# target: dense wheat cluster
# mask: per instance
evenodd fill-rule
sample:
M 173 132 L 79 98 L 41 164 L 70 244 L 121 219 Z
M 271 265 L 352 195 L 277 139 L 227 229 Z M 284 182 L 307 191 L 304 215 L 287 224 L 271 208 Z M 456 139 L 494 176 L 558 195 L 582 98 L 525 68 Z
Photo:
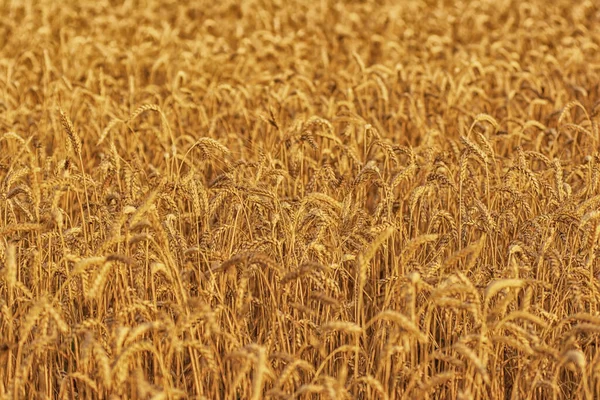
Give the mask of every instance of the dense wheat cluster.
M 0 1 L 0 399 L 16 399 L 592 399 L 600 396 L 600 132 L 600 6 L 594 1 L 483 0 L 479 1 L 306 0 L 182 1 L 176 0 L 4 1 Z

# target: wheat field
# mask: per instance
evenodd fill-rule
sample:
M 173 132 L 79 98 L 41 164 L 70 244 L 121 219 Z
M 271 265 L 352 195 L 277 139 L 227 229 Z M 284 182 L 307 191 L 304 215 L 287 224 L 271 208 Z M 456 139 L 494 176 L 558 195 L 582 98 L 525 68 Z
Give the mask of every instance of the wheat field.
M 473 1 L 427 0 L 246 0 L 242 1 L 112 0 L 84 1 L 0 0 L 0 399 L 596 399 L 600 397 L 600 129 L 600 4 L 594 1 L 488 0 Z

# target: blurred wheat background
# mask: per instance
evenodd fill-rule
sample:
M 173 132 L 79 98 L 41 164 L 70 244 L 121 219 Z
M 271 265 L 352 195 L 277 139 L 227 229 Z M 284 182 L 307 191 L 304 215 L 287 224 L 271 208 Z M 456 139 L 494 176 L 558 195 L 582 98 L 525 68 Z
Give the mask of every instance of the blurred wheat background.
M 158 1 L 152 0 L 47 1 L 0 1 L 0 399 L 592 399 L 600 397 L 600 262 L 600 5 L 593 1 L 483 0 L 479 1 L 415 0 Z

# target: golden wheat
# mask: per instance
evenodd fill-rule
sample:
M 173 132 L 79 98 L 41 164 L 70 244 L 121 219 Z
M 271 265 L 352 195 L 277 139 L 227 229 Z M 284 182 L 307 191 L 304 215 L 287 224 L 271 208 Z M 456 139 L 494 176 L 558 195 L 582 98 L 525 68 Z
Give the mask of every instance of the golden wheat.
M 597 343 L 600 337 L 600 151 L 600 30 L 600 7 L 594 1 L 423 1 L 225 1 L 203 4 L 169 1 L 70 1 L 62 2 L 0 2 L 0 351 L 0 400 L 27 398 L 91 399 L 206 398 L 560 399 L 600 398 Z

